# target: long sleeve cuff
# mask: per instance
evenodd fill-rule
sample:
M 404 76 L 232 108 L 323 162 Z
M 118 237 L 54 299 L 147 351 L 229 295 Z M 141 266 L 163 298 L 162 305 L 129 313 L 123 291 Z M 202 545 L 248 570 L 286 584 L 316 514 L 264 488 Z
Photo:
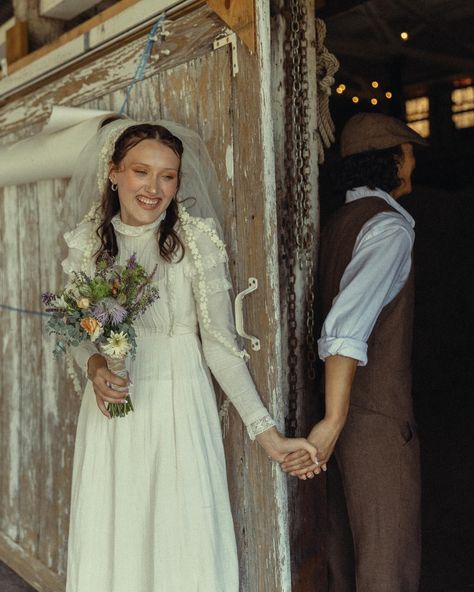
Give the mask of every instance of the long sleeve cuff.
M 81 369 L 87 378 L 87 366 L 89 358 L 93 355 L 98 353 L 98 349 L 92 342 L 88 341 L 83 341 L 78 346 L 71 348 L 71 352 L 74 359 L 76 363 Z
M 260 434 L 267 430 L 276 425 L 275 422 L 264 408 L 265 415 L 262 416 L 261 412 L 259 413 L 260 417 L 246 424 L 246 428 L 250 439 L 253 441 Z
M 318 351 L 320 359 L 324 361 L 327 357 L 337 355 L 348 357 L 358 360 L 358 366 L 365 366 L 368 360 L 367 353 L 367 343 L 356 339 L 343 337 L 332 337 L 326 336 L 320 338 L 318 341 Z

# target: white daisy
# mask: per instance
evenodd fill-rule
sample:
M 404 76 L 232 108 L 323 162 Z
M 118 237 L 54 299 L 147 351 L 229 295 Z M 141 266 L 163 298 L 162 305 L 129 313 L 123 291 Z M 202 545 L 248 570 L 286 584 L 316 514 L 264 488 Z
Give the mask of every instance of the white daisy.
M 111 331 L 110 337 L 107 338 L 107 342 L 101 346 L 103 353 L 113 358 L 120 359 L 126 356 L 130 349 L 130 346 L 127 335 L 123 332 L 117 332 Z

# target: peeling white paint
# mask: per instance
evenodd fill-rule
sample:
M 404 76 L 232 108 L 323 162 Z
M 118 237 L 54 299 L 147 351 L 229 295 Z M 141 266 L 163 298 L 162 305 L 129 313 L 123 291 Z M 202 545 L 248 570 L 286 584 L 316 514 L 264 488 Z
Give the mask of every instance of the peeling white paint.
M 268 3 L 256 2 L 256 8 L 258 49 L 256 54 L 259 56 L 261 80 L 260 89 L 261 121 L 260 119 L 263 155 L 264 207 L 264 236 L 266 256 L 267 277 L 272 288 L 269 292 L 273 298 L 272 307 L 275 317 L 269 321 L 274 335 L 274 346 L 277 359 L 281 359 L 281 328 L 279 314 L 280 306 L 278 244 L 277 229 L 277 211 L 275 161 L 272 112 L 271 75 L 270 15 Z M 274 466 L 273 475 L 274 498 L 277 508 L 276 517 L 278 530 L 274 538 L 277 564 L 279 568 L 280 592 L 291 592 L 291 565 L 289 535 L 288 498 L 286 476 Z M 283 378 L 282 368 L 278 365 L 275 386 L 271 392 L 270 409 L 279 427 L 283 428 L 284 403 L 282 390 Z
M 234 156 L 233 145 L 229 144 L 226 149 L 225 163 L 226 167 L 227 176 L 228 180 L 232 181 L 234 177 Z

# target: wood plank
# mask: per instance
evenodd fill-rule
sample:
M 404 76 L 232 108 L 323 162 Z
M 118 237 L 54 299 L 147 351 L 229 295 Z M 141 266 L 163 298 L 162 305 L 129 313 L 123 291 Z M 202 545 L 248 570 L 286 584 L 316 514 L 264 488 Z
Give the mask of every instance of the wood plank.
M 234 145 L 232 108 L 234 83 L 232 75 L 230 46 L 225 46 L 203 58 L 193 61 L 198 89 L 198 98 L 197 111 L 199 132 L 206 144 L 215 165 L 225 206 L 224 211 L 225 215 L 223 227 L 229 260 L 229 267 L 234 286 L 237 286 L 238 250 L 236 219 L 236 200 L 234 182 Z M 244 472 L 245 468 L 244 451 L 248 438 L 241 419 L 232 404 L 229 408 L 229 426 L 224 441 L 226 456 L 227 478 L 236 535 L 240 569 L 241 589 L 246 590 L 248 585 L 248 554 L 247 533 L 248 529 Z M 216 387 L 219 407 L 225 400 L 225 395 Z
M 326 489 L 325 476 L 304 483 L 292 478 L 288 482 L 292 576 L 292 592 L 308 592 L 327 589 L 325 570 L 325 529 Z M 285 184 L 285 176 L 287 169 L 287 154 L 285 134 L 285 78 L 284 65 L 285 23 L 282 16 L 285 0 L 280 0 L 276 5 L 272 22 L 272 109 L 274 116 L 274 132 L 279 235 L 288 222 L 285 216 L 287 199 Z M 317 383 L 308 379 L 305 317 L 304 294 L 306 282 L 296 264 L 295 271 L 298 276 L 297 310 L 298 366 L 297 435 L 305 436 L 318 418 L 317 398 L 315 394 Z M 316 124 L 316 80 L 312 77 L 308 79 L 310 130 L 312 219 L 315 239 L 314 254 L 316 259 L 319 236 L 318 174 Z M 287 300 L 288 272 L 282 259 L 280 270 L 282 333 L 282 366 L 287 367 L 288 351 L 288 314 Z M 308 19 L 307 27 L 308 49 L 308 72 L 314 72 L 316 68 L 314 20 Z M 312 1 L 307 4 L 308 15 L 313 13 Z M 288 399 L 288 383 L 286 379 L 283 388 Z
M 238 36 L 253 54 L 256 50 L 257 43 L 256 34 L 256 11 L 255 0 L 207 0 L 207 3 Z
M 124 43 L 118 48 L 82 68 L 74 68 L 61 79 L 40 86 L 25 97 L 21 94 L 17 99 L 10 98 L 7 104 L 0 103 L 0 136 L 31 124 L 40 124 L 46 121 L 53 105 L 61 105 L 78 106 L 103 95 L 113 92 L 129 83 L 133 77 L 137 62 L 143 50 L 144 37 L 129 43 Z M 162 48 L 170 49 L 170 56 L 161 56 L 159 61 L 150 63 L 145 74 L 145 78 L 188 61 L 191 55 L 195 57 L 208 53 L 213 41 L 222 29 L 222 22 L 211 10 L 204 6 L 198 11 L 190 14 L 170 24 L 169 28 L 170 34 Z
M 20 314 L 21 347 L 20 352 L 20 382 L 21 386 L 20 399 L 21 428 L 20 437 L 20 472 L 19 543 L 29 555 L 35 556 L 38 548 L 39 522 L 39 485 L 41 478 L 41 412 L 42 408 L 41 389 L 42 363 L 41 341 L 42 337 L 42 319 L 38 315 Z M 40 309 L 39 258 L 39 238 L 37 189 L 34 184 L 17 186 L 17 203 L 20 224 L 18 237 L 19 243 L 18 277 L 20 285 L 20 307 L 27 310 L 36 310 Z
M 20 379 L 20 314 L 11 311 L 0 310 L 2 337 L 1 375 L 0 420 L 1 427 L 0 438 L 1 445 L 0 464 L 0 531 L 14 541 L 18 541 L 19 531 L 20 454 L 20 394 L 21 390 Z M 7 305 L 20 306 L 20 290 L 18 272 L 19 251 L 18 230 L 19 225 L 16 188 L 9 187 L 0 190 L 0 242 L 4 256 L 0 257 L 0 269 L 2 281 L 0 283 L 0 302 Z
M 239 43 L 239 75 L 235 78 L 234 99 L 234 159 L 237 225 L 237 231 L 240 248 L 239 289 L 247 287 L 248 276 L 258 277 L 259 290 L 250 296 L 245 307 L 245 321 L 247 330 L 261 338 L 261 351 L 251 354 L 250 368 L 262 398 L 273 413 L 279 409 L 281 394 L 280 389 L 279 364 L 272 362 L 280 359 L 280 344 L 278 285 L 278 271 L 274 174 L 272 167 L 273 142 L 264 129 L 272 129 L 270 115 L 265 106 L 270 106 L 268 67 L 250 54 L 246 47 Z M 291 585 L 290 581 L 286 513 L 286 482 L 278 467 L 269 462 L 262 449 L 255 444 L 247 446 L 245 452 L 246 522 L 248 541 L 248 580 L 242 584 L 242 590 L 254 592 L 261 590 L 275 590 L 289 592 Z M 268 7 L 261 6 L 261 43 L 266 44 L 269 40 L 264 31 Z M 261 47 L 256 53 L 262 60 L 268 52 L 267 47 Z M 265 111 L 265 121 L 261 117 Z
M 187 62 L 177 67 L 169 70 L 162 73 L 159 79 L 161 103 L 161 112 L 163 119 L 168 120 L 175 121 L 184 125 L 198 132 L 197 113 L 196 114 L 197 91 L 197 86 L 190 63 Z
M 6 41 L 6 49 L 5 54 L 8 64 L 15 62 L 24 56 L 28 53 L 28 26 L 26 21 L 17 21 L 11 28 L 7 30 L 5 35 Z
M 40 0 L 40 15 L 43 17 L 54 18 L 68 21 L 71 20 L 85 11 L 99 4 L 102 0 Z
M 74 437 L 79 401 L 65 372 L 64 360 L 56 360 L 53 356 L 54 338 L 47 336 L 44 320 L 43 325 L 42 351 L 43 363 L 42 390 L 42 436 L 41 440 L 42 476 L 40 487 L 40 513 L 38 557 L 45 566 L 57 573 L 64 574 L 66 567 L 67 540 Z M 38 182 L 38 193 L 40 206 L 38 224 L 42 230 L 39 243 L 40 261 L 40 281 L 41 291 L 54 291 L 63 287 L 66 279 L 59 264 L 66 254 L 66 246 L 62 236 L 68 227 L 74 227 L 76 220 L 71 220 L 71 209 L 77 209 L 77 204 L 64 204 L 64 195 L 67 184 L 65 180 Z
M 51 572 L 36 558 L 26 553 L 22 547 L 12 541 L 4 534 L 0 531 L 0 559 L 28 583 L 39 592 L 63 592 L 65 585 L 64 579 Z

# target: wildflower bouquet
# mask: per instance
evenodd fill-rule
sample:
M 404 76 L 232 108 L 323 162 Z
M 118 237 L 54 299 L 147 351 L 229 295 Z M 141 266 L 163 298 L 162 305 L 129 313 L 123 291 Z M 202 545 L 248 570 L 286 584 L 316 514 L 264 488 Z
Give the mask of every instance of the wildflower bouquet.
M 144 313 L 147 308 L 159 297 L 158 290 L 152 279 L 155 272 L 148 274 L 132 255 L 124 266 L 118 264 L 113 257 L 106 256 L 97 263 L 95 276 L 90 276 L 82 272 L 74 273 L 68 285 L 58 293 L 46 292 L 41 296 L 47 312 L 51 314 L 47 324 L 50 333 L 58 337 L 53 353 L 57 355 L 65 352 L 69 346 L 78 346 L 82 341 L 89 340 L 97 344 L 99 351 L 105 356 L 109 370 L 122 377 L 126 377 L 125 360 L 128 354 L 134 359 L 136 352 L 136 335 L 133 325 L 135 319 Z M 109 403 L 107 407 L 111 417 L 123 417 L 133 410 L 131 398 L 128 394 L 124 403 Z

